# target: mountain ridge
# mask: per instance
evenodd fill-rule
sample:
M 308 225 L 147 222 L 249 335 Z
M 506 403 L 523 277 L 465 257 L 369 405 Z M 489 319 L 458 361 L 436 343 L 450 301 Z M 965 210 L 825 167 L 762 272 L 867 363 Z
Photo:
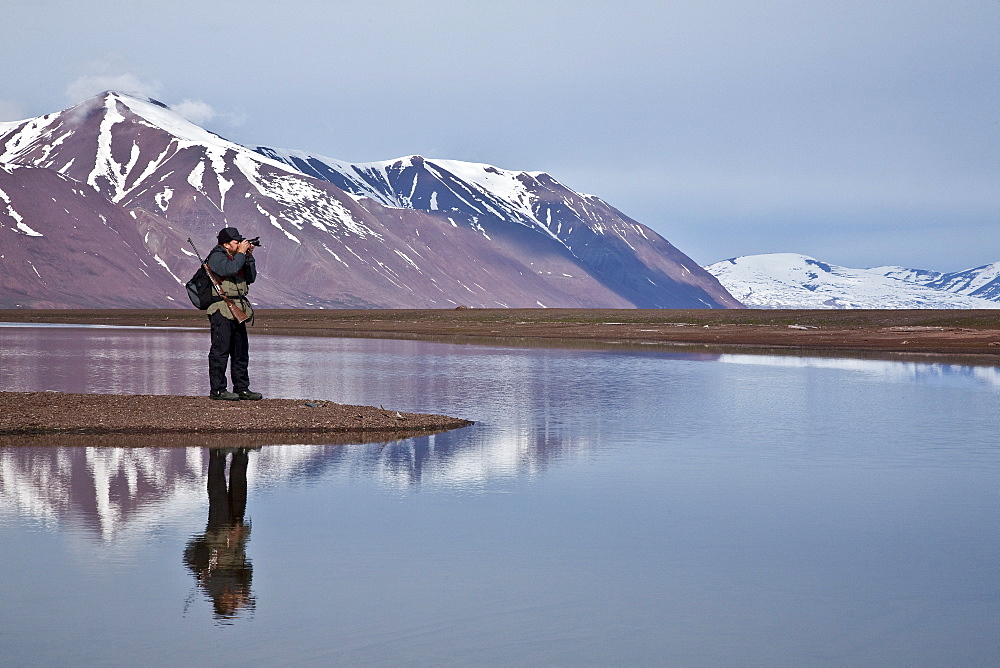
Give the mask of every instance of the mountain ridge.
M 501 195 L 449 175 L 449 182 L 476 201 L 465 201 L 469 208 L 445 211 L 431 207 L 400 207 L 343 189 L 330 180 L 313 177 L 291 165 L 225 139 L 190 122 L 154 100 L 107 92 L 64 111 L 0 126 L 0 163 L 48 170 L 94 191 L 122 212 L 115 223 L 134 227 L 147 253 L 146 264 L 162 266 L 151 287 L 144 286 L 148 306 L 175 305 L 184 292 L 180 281 L 197 267 L 185 239 L 213 240 L 219 228 L 232 224 L 251 237 L 262 233 L 265 246 L 258 255 L 259 280 L 250 297 L 262 307 L 345 307 L 437 308 L 461 306 L 676 307 L 741 308 L 713 277 L 644 225 L 627 240 L 620 235 L 603 236 L 594 221 L 576 217 L 577 251 Z M 45 299 L 45 305 L 93 306 L 89 290 L 75 288 L 71 279 L 56 286 L 40 283 L 20 264 L 10 265 L 0 256 L 0 272 L 17 276 L 20 284 L 16 295 L 0 285 L 0 306 L 37 306 L 42 292 L 61 291 L 61 300 Z M 14 215 L 25 217 L 10 205 L 0 208 L 0 233 L 17 241 L 28 255 L 41 256 L 35 238 L 21 232 Z M 553 180 L 519 193 L 541 201 L 544 187 L 564 189 L 558 207 L 583 209 L 582 197 Z M 68 226 L 92 226 L 85 204 L 77 201 L 60 215 Z M 51 259 L 73 279 L 72 249 L 53 247 Z M 601 215 L 618 226 L 641 225 L 606 205 Z M 417 167 L 415 160 L 404 168 L 420 169 L 425 182 L 439 166 Z M 110 271 L 105 278 L 112 285 L 127 280 L 121 271 Z M 39 178 L 34 199 L 52 199 Z M 0 193 L 13 173 L 0 172 Z

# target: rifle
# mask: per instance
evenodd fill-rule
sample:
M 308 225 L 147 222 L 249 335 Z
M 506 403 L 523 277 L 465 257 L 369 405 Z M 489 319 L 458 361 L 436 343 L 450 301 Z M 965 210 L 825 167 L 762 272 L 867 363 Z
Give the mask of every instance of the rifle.
M 250 319 L 235 303 L 231 298 L 223 292 L 221 285 L 217 278 L 208 266 L 206 257 L 201 263 L 216 292 L 222 299 L 238 323 L 242 323 Z M 190 237 L 188 240 L 195 252 L 197 257 L 201 260 L 201 256 Z

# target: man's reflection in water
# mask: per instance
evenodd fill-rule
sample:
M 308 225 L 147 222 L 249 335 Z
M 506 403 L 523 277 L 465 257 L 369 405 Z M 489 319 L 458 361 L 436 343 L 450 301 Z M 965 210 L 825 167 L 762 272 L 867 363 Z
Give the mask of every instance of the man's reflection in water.
M 251 530 L 250 524 L 244 520 L 247 498 L 247 481 L 248 449 L 215 448 L 210 450 L 208 476 L 209 516 L 204 534 L 194 537 L 187 546 L 184 555 L 184 562 L 194 574 L 199 584 L 212 599 L 216 620 L 236 618 L 242 610 L 253 610 L 255 602 L 251 592 L 252 566 L 246 555 L 246 546 Z M 226 459 L 232 453 L 228 487 L 226 477 Z

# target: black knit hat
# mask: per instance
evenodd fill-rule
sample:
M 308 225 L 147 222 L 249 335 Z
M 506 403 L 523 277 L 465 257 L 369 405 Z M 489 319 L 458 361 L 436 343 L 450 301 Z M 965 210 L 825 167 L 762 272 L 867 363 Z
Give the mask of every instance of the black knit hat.
M 244 238 L 235 227 L 226 227 L 221 230 L 218 235 L 218 242 L 220 245 L 231 241 L 243 241 Z

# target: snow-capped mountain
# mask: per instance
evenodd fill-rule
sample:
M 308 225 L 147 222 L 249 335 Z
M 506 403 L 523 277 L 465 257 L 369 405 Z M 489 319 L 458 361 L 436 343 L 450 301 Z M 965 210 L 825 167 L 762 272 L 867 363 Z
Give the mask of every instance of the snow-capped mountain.
M 381 162 L 354 164 L 304 152 L 258 147 L 259 152 L 329 182 L 358 197 L 367 198 L 387 207 L 414 209 L 442 218 L 453 226 L 475 230 L 488 241 L 524 236 L 551 247 L 551 253 L 566 254 L 603 284 L 647 307 L 687 304 L 690 308 L 708 306 L 703 293 L 718 294 L 714 279 L 703 274 L 690 259 L 649 228 L 631 219 L 596 196 L 577 193 L 544 172 L 515 172 L 484 164 L 412 156 Z M 739 307 L 735 301 L 719 298 L 726 306 Z
M 304 171 L 284 154 L 253 151 L 200 128 L 156 101 L 108 92 L 62 112 L 0 126 L 0 275 L 0 306 L 187 306 L 182 284 L 198 266 L 187 240 L 191 236 L 206 255 L 221 227 L 233 224 L 246 236 L 260 236 L 264 247 L 257 253 L 259 281 L 251 290 L 252 301 L 270 307 L 394 307 L 429 308 L 454 306 L 683 307 L 739 307 L 717 281 L 663 239 L 594 198 L 578 195 L 542 174 L 518 190 L 511 185 L 522 178 L 486 166 L 449 162 L 428 168 L 419 157 L 398 161 L 398 174 L 387 167 L 385 187 L 363 186 L 363 175 L 375 176 L 375 167 L 340 164 L 339 172 L 359 175 L 351 184 Z M 70 229 L 101 247 L 90 264 L 81 265 L 78 250 L 63 233 Z M 423 188 L 432 176 L 440 179 L 449 167 L 448 187 Z M 101 284 L 106 302 L 82 278 L 88 277 Z M 127 292 L 136 300 L 115 299 Z
M 776 253 L 733 258 L 705 267 L 742 303 L 751 308 L 813 309 L 818 308 L 919 309 L 983 309 L 1000 308 L 1000 303 L 983 298 L 996 283 L 997 267 L 992 264 L 992 280 L 988 269 L 949 274 L 899 267 L 881 267 L 869 269 L 852 269 L 826 263 L 804 255 L 788 253 Z
M 928 287 L 964 295 L 1000 302 L 1000 263 L 994 263 L 961 271 L 943 274 L 931 282 L 927 283 Z
M 943 291 L 1000 302 L 1000 263 L 993 263 L 956 272 L 945 273 L 932 271 L 905 269 L 900 267 L 880 267 L 870 270 L 880 272 L 890 276 Z

